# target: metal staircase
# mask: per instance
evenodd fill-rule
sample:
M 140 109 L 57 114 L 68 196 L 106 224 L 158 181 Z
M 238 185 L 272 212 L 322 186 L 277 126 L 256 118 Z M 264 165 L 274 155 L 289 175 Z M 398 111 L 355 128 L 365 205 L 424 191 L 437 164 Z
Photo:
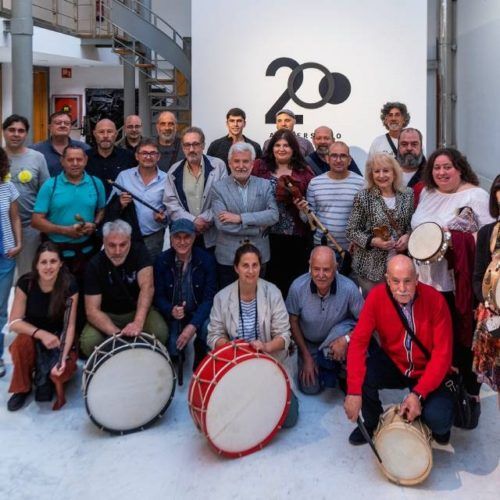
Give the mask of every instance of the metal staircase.
M 152 122 L 156 121 L 156 116 L 163 111 L 171 111 L 177 117 L 179 124 L 190 124 L 190 80 L 191 76 L 190 55 L 190 39 L 184 39 L 175 29 L 159 16 L 137 0 L 127 0 L 126 4 L 119 0 L 102 0 L 100 12 L 96 12 L 96 18 L 102 23 L 110 23 L 112 39 L 112 50 L 119 55 L 123 64 L 131 65 L 146 77 Z

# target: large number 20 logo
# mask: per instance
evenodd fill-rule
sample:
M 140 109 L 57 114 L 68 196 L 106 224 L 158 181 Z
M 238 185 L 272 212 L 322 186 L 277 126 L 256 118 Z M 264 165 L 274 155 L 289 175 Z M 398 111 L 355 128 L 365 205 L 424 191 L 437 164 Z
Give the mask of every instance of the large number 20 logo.
M 273 60 L 266 69 L 266 76 L 275 76 L 278 69 L 282 67 L 289 67 L 292 71 L 288 79 L 286 90 L 281 94 L 265 115 L 265 124 L 275 123 L 275 116 L 278 111 L 284 108 L 290 99 L 303 108 L 308 109 L 314 109 L 319 108 L 328 103 L 333 104 L 339 104 L 347 100 L 351 92 L 351 86 L 350 82 L 346 76 L 340 73 L 332 73 L 324 66 L 318 63 L 310 62 L 300 64 L 292 58 L 283 57 Z M 312 103 L 301 100 L 296 93 L 303 82 L 303 71 L 307 69 L 316 69 L 322 72 L 324 75 L 319 84 L 319 92 L 321 99 Z M 303 123 L 303 115 L 296 115 L 296 121 L 299 125 Z

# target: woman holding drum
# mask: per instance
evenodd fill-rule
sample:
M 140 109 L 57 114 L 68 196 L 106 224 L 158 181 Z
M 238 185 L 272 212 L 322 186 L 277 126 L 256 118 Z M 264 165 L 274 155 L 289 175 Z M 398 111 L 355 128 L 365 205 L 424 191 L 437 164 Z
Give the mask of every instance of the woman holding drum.
M 273 194 L 276 199 L 279 212 L 279 221 L 271 227 L 269 233 L 271 253 L 271 259 L 268 265 L 266 278 L 277 286 L 285 298 L 292 282 L 295 278 L 307 271 L 309 251 L 308 238 L 310 231 L 306 224 L 300 219 L 298 207 L 294 204 L 294 200 L 303 198 L 306 193 L 308 184 L 314 175 L 302 156 L 297 139 L 292 131 L 285 129 L 280 129 L 274 134 L 269 143 L 265 157 L 255 161 L 252 175 L 270 180 Z
M 281 427 L 292 427 L 296 422 L 298 415 L 298 403 L 290 388 L 289 378 L 281 363 L 287 358 L 290 335 L 289 317 L 280 291 L 275 285 L 259 278 L 261 259 L 259 250 L 252 244 L 246 243 L 237 249 L 234 260 L 234 267 L 239 279 L 216 294 L 210 317 L 207 342 L 210 348 L 214 349 L 199 366 L 191 383 L 189 399 L 191 413 L 196 424 L 204 433 L 217 452 L 232 457 L 241 456 L 262 448 Z
M 346 236 L 355 246 L 353 258 L 353 269 L 356 275 L 356 279 L 362 290 L 364 298 L 374 286 L 383 281 L 388 259 L 397 253 L 402 253 L 406 251 L 410 230 L 410 223 L 413 212 L 413 190 L 402 186 L 402 172 L 401 168 L 395 159 L 389 155 L 380 153 L 372 156 L 367 162 L 365 175 L 367 186 L 356 195 L 346 231 Z
M 493 220 L 488 211 L 488 193 L 479 187 L 479 181 L 465 157 L 458 151 L 452 148 L 442 148 L 437 150 L 430 156 L 423 174 L 424 188 L 421 193 L 419 203 L 411 221 L 413 232 L 409 242 L 409 251 L 419 264 L 419 280 L 432 286 L 443 294 L 447 301 L 452 315 L 454 334 L 454 349 L 453 364 L 462 376 L 467 392 L 472 396 L 476 425 L 480 414 L 479 397 L 480 385 L 472 371 L 473 293 L 471 287 L 475 247 L 474 233 L 482 226 Z M 452 247 L 443 259 L 449 241 Z
M 473 279 L 473 287 L 475 296 L 480 304 L 477 311 L 477 324 L 473 346 L 474 359 L 473 368 L 481 381 L 487 383 L 490 387 L 498 392 L 500 385 L 500 175 L 498 175 L 493 182 L 490 192 L 490 199 L 489 208 L 490 214 L 497 221 L 486 225 L 478 231 Z
M 35 386 L 35 401 L 51 401 L 53 394 L 53 383 L 62 388 L 62 384 L 69 380 L 76 370 L 77 353 L 74 349 L 76 311 L 78 299 L 78 291 L 76 282 L 63 263 L 58 247 L 49 241 L 41 244 L 35 255 L 32 272 L 20 277 L 15 288 L 15 294 L 10 316 L 10 329 L 18 335 L 10 347 L 14 369 L 9 391 L 13 394 L 8 402 L 8 410 L 13 411 L 19 410 L 24 404 L 31 390 L 33 374 Z M 53 407 L 54 411 L 64 404 L 64 395 L 58 392 L 58 398 Z

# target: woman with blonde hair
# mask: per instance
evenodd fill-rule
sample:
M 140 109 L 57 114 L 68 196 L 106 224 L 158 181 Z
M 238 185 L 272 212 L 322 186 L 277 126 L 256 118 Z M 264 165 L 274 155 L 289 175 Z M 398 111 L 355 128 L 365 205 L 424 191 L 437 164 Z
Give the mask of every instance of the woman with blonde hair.
M 354 276 L 362 290 L 365 297 L 374 286 L 383 281 L 388 259 L 397 253 L 404 253 L 407 249 L 413 211 L 413 190 L 402 186 L 402 171 L 397 161 L 388 154 L 381 153 L 374 155 L 367 160 L 365 175 L 367 186 L 356 195 L 352 212 L 348 222 L 346 233 L 347 239 L 354 245 L 353 266 Z

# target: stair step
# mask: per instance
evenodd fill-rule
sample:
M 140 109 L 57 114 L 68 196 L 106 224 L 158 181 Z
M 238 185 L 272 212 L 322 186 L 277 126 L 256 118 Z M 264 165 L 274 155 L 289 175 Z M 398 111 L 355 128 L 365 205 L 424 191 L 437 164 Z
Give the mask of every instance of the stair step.
M 113 52 L 120 55 L 133 55 L 134 53 L 135 52 L 131 49 L 127 48 L 116 48 L 112 49 L 112 53 Z
M 151 79 L 146 79 L 146 82 L 153 84 L 171 84 L 175 83 L 175 79 L 161 78 L 155 78 Z
M 173 92 L 150 92 L 147 94 L 151 97 L 160 98 L 164 98 L 177 97 L 177 93 Z
M 145 69 L 152 69 L 156 67 L 154 64 L 150 63 L 135 63 L 134 66 L 138 68 Z

